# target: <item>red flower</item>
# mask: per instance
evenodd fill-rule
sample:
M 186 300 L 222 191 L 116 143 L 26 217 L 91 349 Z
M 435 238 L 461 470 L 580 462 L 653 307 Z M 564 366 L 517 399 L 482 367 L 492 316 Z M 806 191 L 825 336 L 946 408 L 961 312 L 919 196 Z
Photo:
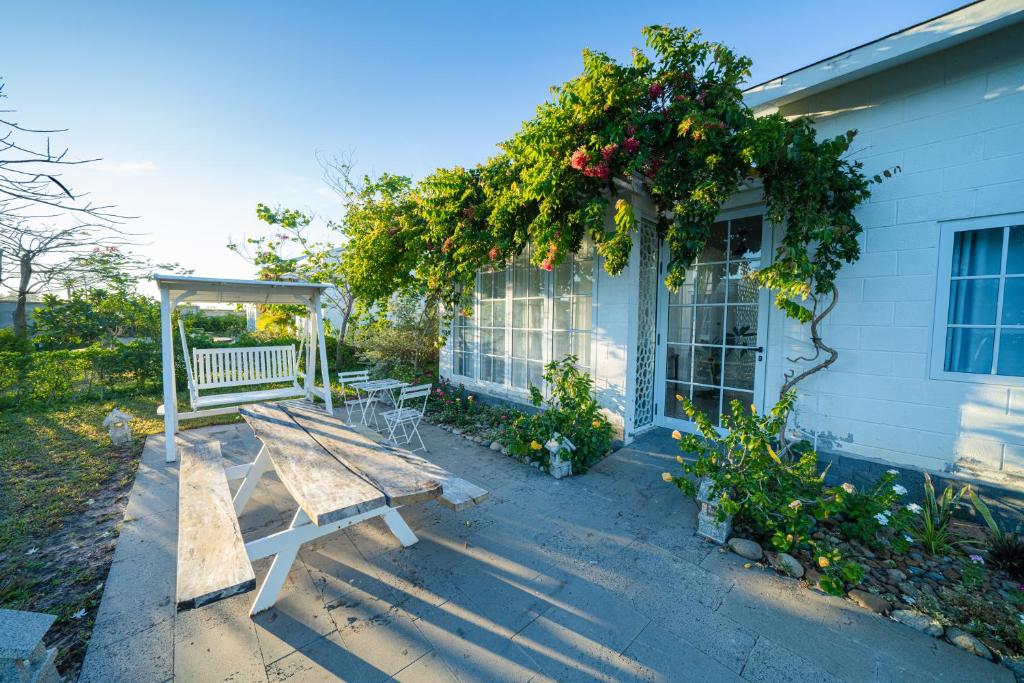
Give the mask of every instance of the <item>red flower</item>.
M 475 208 L 472 206 L 467 207 L 463 210 L 463 214 L 467 220 L 473 220 L 475 213 Z
M 497 260 L 499 255 L 499 251 L 497 247 L 493 247 L 488 251 L 488 256 L 491 261 Z
M 610 167 L 606 162 L 602 161 L 596 166 L 597 176 L 602 180 L 608 180 L 610 176 Z
M 589 162 L 590 157 L 585 148 L 581 147 L 574 152 L 571 157 L 571 167 L 577 170 L 584 170 Z
M 653 99 L 660 97 L 664 92 L 664 87 L 662 84 L 655 82 L 650 85 L 648 90 L 649 96 Z
M 540 267 L 544 270 L 549 272 L 553 270 L 553 266 L 546 260 L 544 261 L 543 261 Z
M 448 237 L 444 242 L 441 249 L 442 253 L 446 254 L 450 252 L 454 246 L 454 240 L 452 237 Z
M 622 147 L 625 152 L 630 155 L 634 154 L 639 150 L 640 146 L 640 142 L 635 138 L 631 136 L 626 139 L 623 143 Z
M 634 136 L 635 132 L 635 128 L 632 126 L 627 126 L 626 131 L 627 136 L 630 137 Z
M 605 161 L 610 161 L 612 157 L 618 148 L 618 144 L 614 143 L 610 143 L 602 149 L 602 156 Z

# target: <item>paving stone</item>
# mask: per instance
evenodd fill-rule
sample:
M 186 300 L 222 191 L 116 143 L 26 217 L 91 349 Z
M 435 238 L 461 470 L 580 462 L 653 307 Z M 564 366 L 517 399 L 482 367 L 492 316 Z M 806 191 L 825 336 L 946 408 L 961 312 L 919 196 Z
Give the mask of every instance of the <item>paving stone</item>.
M 136 683 L 144 681 L 164 681 L 171 678 L 173 671 L 173 622 L 168 620 L 118 642 L 98 647 L 89 646 L 78 680 L 79 683 Z
M 654 624 L 649 624 L 634 640 L 623 653 L 623 657 L 631 662 L 637 669 L 638 678 L 647 681 L 676 681 L 686 672 L 705 682 L 734 682 L 742 680 L 737 673 L 714 658 L 679 640 L 677 635 Z
M 448 667 L 436 652 L 432 651 L 425 654 L 411 664 L 394 675 L 394 680 L 401 682 L 416 683 L 427 681 L 431 683 L 458 683 L 458 679 Z
M 514 636 L 513 641 L 528 649 L 538 659 L 545 674 L 557 680 L 564 680 L 581 675 L 607 679 L 609 668 L 621 663 L 618 657 L 651 621 L 648 617 L 638 612 L 620 595 L 578 578 L 566 585 L 555 605 Z
M 357 623 L 339 631 L 340 642 L 350 653 L 358 657 L 368 664 L 389 675 L 393 675 L 403 670 L 431 650 L 431 645 L 410 619 L 400 615 L 386 621 L 372 621 L 365 623 Z
M 322 594 L 311 578 L 309 570 L 302 562 L 296 562 L 292 568 L 274 606 L 256 615 L 252 620 L 255 625 L 264 661 L 269 664 L 335 630 L 336 626 L 325 606 Z M 257 572 L 257 587 L 261 584 L 266 571 Z M 250 600 L 256 596 L 254 592 L 249 594 Z
M 175 611 L 173 596 L 174 584 L 173 571 L 167 571 L 161 566 L 167 564 L 166 560 L 156 560 L 161 569 L 152 569 L 155 564 L 141 557 L 133 560 L 112 563 L 107 579 L 89 645 L 101 646 L 120 641 L 130 636 L 146 630 L 157 624 L 173 619 Z
M 245 609 L 241 617 L 212 626 L 201 608 L 180 613 L 174 619 L 174 674 L 178 681 L 234 681 L 238 683 L 267 680 L 266 670 L 255 626 Z M 241 598 L 248 597 L 246 608 L 253 598 L 249 595 L 235 596 Z
M 943 635 L 944 629 L 942 625 L 936 620 L 929 616 L 913 610 L 896 610 L 891 614 L 895 620 L 900 622 L 930 636 L 939 637 Z
M 842 680 L 834 676 L 814 663 L 766 637 L 761 637 L 755 645 L 742 672 L 743 679 L 759 683 L 799 683 L 813 680 L 817 683 L 838 683 Z
M 287 681 L 291 683 L 319 683 L 332 680 L 355 681 L 370 683 L 387 680 L 388 675 L 347 650 L 336 631 L 328 635 L 317 639 L 298 650 L 268 665 L 266 671 L 268 680 L 272 682 Z

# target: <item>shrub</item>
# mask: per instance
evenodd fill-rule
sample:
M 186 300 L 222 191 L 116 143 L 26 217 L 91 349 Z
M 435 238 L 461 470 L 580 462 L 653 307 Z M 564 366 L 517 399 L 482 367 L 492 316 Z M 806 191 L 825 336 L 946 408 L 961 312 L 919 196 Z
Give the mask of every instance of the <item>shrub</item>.
M 849 484 L 842 485 L 847 494 L 841 512 L 844 519 L 842 529 L 846 536 L 871 545 L 878 545 L 878 534 L 886 529 L 897 534 L 894 538 L 897 546 L 905 543 L 901 533 L 909 527 L 913 513 L 910 509 L 898 505 L 899 499 L 907 493 L 907 489 L 896 482 L 898 475 L 897 470 L 890 470 L 881 475 L 875 485 L 863 491 L 857 491 Z
M 528 457 L 548 468 L 550 455 L 543 445 L 556 433 L 568 438 L 576 446 L 570 457 L 574 473 L 582 473 L 610 451 L 613 430 L 612 425 L 602 413 L 593 392 L 593 380 L 588 374 L 578 370 L 576 356 L 568 356 L 560 361 L 554 361 L 546 365 L 543 377 L 549 388 L 550 395 L 546 402 L 537 386 L 530 386 L 531 402 L 536 406 L 547 405 L 543 413 L 517 416 L 506 431 L 504 438 L 511 453 Z
M 1024 578 L 1024 538 L 1016 531 L 1003 531 L 992 515 L 988 507 L 973 490 L 968 489 L 967 493 L 973 505 L 985 522 L 988 529 L 986 537 L 986 542 L 989 558 L 994 565 L 1003 569 L 1016 579 Z
M 959 539 L 950 528 L 954 510 L 960 499 L 969 489 L 965 486 L 958 491 L 954 491 L 954 484 L 947 484 L 942 496 L 936 496 L 935 488 L 929 473 L 924 473 L 924 506 L 911 533 L 915 538 L 921 542 L 930 554 L 937 555 L 950 551 Z

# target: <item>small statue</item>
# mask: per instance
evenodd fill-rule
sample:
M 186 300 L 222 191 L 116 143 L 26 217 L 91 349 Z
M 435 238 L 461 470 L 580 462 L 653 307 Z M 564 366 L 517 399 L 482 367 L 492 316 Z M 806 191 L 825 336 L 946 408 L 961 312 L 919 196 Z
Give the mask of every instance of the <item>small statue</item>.
M 102 426 L 108 429 L 113 445 L 117 447 L 128 445 L 132 442 L 132 434 L 130 426 L 130 420 L 134 418 L 129 414 L 116 408 L 103 420 Z

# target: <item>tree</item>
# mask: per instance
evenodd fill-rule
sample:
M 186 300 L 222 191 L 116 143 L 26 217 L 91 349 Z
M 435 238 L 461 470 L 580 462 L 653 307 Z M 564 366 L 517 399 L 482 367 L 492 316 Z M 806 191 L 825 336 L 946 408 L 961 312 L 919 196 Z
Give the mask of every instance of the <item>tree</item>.
M 27 335 L 26 302 L 29 294 L 46 291 L 65 274 L 80 271 L 83 265 L 77 258 L 96 248 L 115 248 L 127 245 L 129 235 L 117 227 L 126 217 L 113 213 L 111 206 L 94 204 L 85 194 L 75 193 L 60 176 L 66 167 L 86 164 L 97 159 L 71 160 L 67 148 L 56 152 L 52 149 L 50 136 L 63 130 L 26 127 L 10 119 L 11 110 L 0 110 L 0 286 L 7 286 L 17 293 L 17 305 L 13 316 L 14 330 L 19 337 Z M 4 98 L 4 84 L 0 81 L 0 99 Z M 14 268 L 6 267 L 4 261 L 14 263 Z
M 257 267 L 259 279 L 284 279 L 293 278 L 330 285 L 323 295 L 325 302 L 340 311 L 341 321 L 336 349 L 336 361 L 339 365 L 344 359 L 344 344 L 354 305 L 354 298 L 343 270 L 339 250 L 326 242 L 314 240 L 308 233 L 313 217 L 299 211 L 279 207 L 274 209 L 259 203 L 256 210 L 257 218 L 269 226 L 270 234 L 246 239 L 242 244 L 229 240 L 228 248 Z

